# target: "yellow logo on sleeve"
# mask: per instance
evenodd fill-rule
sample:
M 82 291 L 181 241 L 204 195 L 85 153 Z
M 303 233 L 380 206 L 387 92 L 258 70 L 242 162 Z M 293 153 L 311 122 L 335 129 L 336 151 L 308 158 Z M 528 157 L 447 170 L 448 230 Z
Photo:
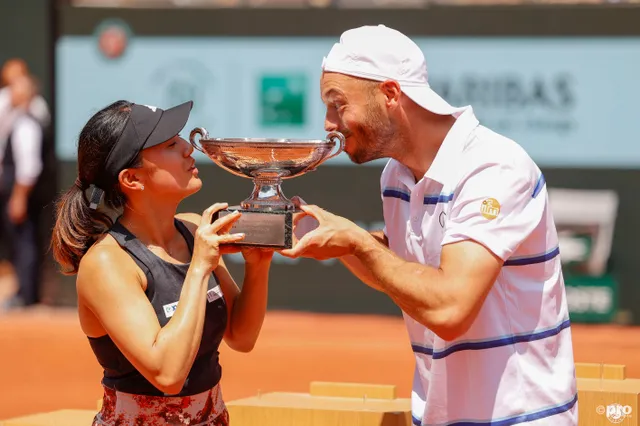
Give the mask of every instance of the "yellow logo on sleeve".
M 489 220 L 495 219 L 499 215 L 501 206 L 497 200 L 493 198 L 487 198 L 482 202 L 480 210 L 483 217 Z

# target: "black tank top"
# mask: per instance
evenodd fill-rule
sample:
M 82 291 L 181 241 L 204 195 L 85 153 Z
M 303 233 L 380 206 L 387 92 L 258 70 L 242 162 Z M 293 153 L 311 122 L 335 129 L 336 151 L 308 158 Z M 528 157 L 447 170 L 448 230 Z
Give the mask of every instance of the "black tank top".
M 159 322 L 163 328 L 174 314 L 189 264 L 174 264 L 163 260 L 154 254 L 121 224 L 117 221 L 109 232 L 145 273 L 147 278 L 146 295 L 154 309 Z M 227 322 L 227 308 L 216 276 L 212 273 L 208 283 L 207 302 L 202 338 L 195 360 L 182 390 L 175 396 L 187 396 L 203 392 L 215 386 L 220 381 L 221 375 L 218 349 L 223 337 Z M 166 396 L 139 373 L 116 346 L 108 334 L 98 338 L 89 338 L 90 345 L 98 361 L 104 370 L 103 385 L 118 391 L 139 395 Z M 193 254 L 193 236 L 183 223 L 175 218 L 175 226 L 186 240 L 189 250 Z

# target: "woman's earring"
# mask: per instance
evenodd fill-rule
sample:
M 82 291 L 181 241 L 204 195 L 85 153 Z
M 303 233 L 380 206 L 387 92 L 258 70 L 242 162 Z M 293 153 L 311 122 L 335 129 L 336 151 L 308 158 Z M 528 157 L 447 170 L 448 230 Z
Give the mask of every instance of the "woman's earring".
M 142 185 L 141 188 L 141 190 L 144 190 L 144 185 Z

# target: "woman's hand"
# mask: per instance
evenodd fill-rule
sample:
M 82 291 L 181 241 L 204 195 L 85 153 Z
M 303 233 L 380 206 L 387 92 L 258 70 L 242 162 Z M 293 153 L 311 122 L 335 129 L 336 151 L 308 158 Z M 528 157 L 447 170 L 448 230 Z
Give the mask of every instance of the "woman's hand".
M 242 253 L 246 265 L 256 265 L 270 262 L 276 249 L 261 247 L 256 247 L 231 244 L 228 244 L 221 247 L 222 254 L 229 254 Z
M 241 249 L 242 254 L 247 265 L 254 265 L 258 264 L 267 263 L 271 261 L 274 253 L 274 249 L 258 247 L 252 247 L 246 246 Z
M 232 226 L 240 217 L 240 213 L 236 211 L 216 220 L 215 222 L 211 223 L 213 215 L 217 212 L 227 207 L 228 203 L 216 203 L 204 211 L 201 218 L 201 222 L 195 233 L 193 258 L 192 259 L 193 264 L 204 268 L 209 271 L 213 271 L 218 265 L 222 253 L 221 246 L 226 243 L 230 243 L 240 241 L 244 238 L 244 234 L 230 234 L 228 233 Z

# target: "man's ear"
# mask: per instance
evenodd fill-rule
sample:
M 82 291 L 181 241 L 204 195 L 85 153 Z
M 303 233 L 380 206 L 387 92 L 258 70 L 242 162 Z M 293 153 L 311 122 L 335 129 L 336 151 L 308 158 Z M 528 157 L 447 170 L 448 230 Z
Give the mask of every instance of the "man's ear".
M 119 183 L 123 189 L 127 189 L 133 191 L 138 191 L 142 190 L 144 186 L 140 175 L 140 169 L 130 168 L 122 170 L 119 174 Z
M 398 106 L 400 101 L 401 95 L 401 90 L 400 86 L 398 82 L 394 80 L 386 80 L 380 84 L 380 91 L 384 94 L 387 106 L 388 107 L 393 107 Z

